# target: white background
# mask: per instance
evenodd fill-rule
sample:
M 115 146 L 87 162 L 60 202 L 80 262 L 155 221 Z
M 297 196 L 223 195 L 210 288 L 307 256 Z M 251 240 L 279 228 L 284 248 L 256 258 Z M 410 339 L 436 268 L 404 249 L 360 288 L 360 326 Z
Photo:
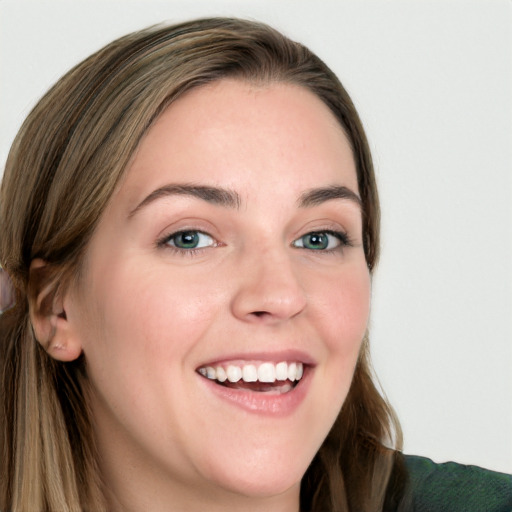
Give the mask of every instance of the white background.
M 354 99 L 366 126 L 376 164 L 383 208 L 383 249 L 381 263 L 375 278 L 371 332 L 375 366 L 386 393 L 399 414 L 405 434 L 405 452 L 430 456 L 438 461 L 452 459 L 512 473 L 512 69 L 512 2 L 504 0 L 459 1 L 337 0 L 174 1 L 130 0 L 86 1 L 0 0 L 0 164 L 2 168 L 11 142 L 21 122 L 38 97 L 70 67 L 119 35 L 162 21 L 174 21 L 206 15 L 236 15 L 264 20 L 311 47 L 334 69 Z

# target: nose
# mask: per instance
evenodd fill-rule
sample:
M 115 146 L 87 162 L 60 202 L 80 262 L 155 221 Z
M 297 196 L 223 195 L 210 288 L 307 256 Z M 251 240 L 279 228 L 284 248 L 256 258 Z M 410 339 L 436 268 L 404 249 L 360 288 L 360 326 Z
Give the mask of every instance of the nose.
M 239 266 L 237 272 L 239 284 L 233 297 L 231 307 L 233 315 L 243 321 L 255 323 L 275 323 L 293 318 L 301 313 L 306 308 L 306 294 L 294 269 L 289 255 L 280 253 L 268 251 L 256 257 L 250 258 L 243 264 Z

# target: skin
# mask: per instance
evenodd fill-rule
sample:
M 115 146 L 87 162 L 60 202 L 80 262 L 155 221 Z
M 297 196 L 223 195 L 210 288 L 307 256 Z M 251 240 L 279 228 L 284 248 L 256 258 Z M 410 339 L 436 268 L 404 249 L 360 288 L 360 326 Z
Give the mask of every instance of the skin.
M 357 180 L 351 149 L 343 131 L 327 107 L 310 92 L 294 85 L 277 84 L 261 87 L 237 81 L 224 80 L 189 92 L 168 108 L 147 133 L 101 219 L 87 252 L 82 283 L 63 297 L 64 315 L 59 315 L 53 353 L 70 358 L 84 351 L 91 388 L 91 402 L 101 465 L 111 510 L 199 510 L 298 511 L 300 480 L 333 423 L 348 392 L 368 318 L 370 297 L 370 278 L 362 248 L 360 210 L 355 200 L 333 199 L 308 207 L 297 206 L 301 195 L 315 187 L 345 186 L 357 194 Z M 255 351 L 269 354 L 288 349 L 302 350 L 315 361 L 306 397 L 292 413 L 283 415 L 261 414 L 244 410 L 212 393 L 196 370 L 206 362 Z M 138 207 L 154 190 L 171 183 L 215 186 L 235 191 L 241 200 L 238 207 L 219 205 L 188 195 L 166 195 Z M 323 250 L 300 247 L 306 233 L 325 230 L 346 232 L 352 245 Z M 208 234 L 198 252 L 177 249 L 161 241 L 180 230 L 194 229 Z

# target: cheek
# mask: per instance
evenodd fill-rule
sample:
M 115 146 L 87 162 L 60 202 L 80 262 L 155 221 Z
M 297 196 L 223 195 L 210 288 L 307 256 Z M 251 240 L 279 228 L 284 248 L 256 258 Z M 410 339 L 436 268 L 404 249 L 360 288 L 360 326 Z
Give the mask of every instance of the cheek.
M 154 365 L 155 361 L 168 365 L 177 362 L 176 355 L 182 357 L 202 335 L 207 328 L 209 319 L 214 315 L 220 299 L 211 288 L 205 286 L 205 280 L 198 276 L 192 280 L 183 273 L 174 273 L 155 264 L 150 270 L 141 271 L 140 266 L 126 264 L 121 267 L 98 274 L 92 289 L 91 300 L 95 304 L 94 311 L 90 317 L 102 319 L 91 340 L 91 349 L 102 345 L 109 355 L 119 360 L 123 360 L 123 364 Z
M 312 296 L 311 318 L 315 317 L 314 326 L 322 341 L 324 352 L 320 363 L 316 369 L 319 387 L 315 396 L 316 403 L 312 407 L 313 412 L 308 420 L 311 425 L 316 424 L 320 426 L 318 440 L 320 446 L 336 419 L 348 394 L 361 346 L 368 325 L 370 298 L 370 277 L 365 263 L 340 269 L 337 273 L 331 273 L 330 279 L 317 279 L 315 292 Z
M 204 330 L 223 302 L 223 291 L 210 275 L 203 275 L 199 272 L 184 272 L 179 270 L 174 272 L 164 271 L 156 273 L 147 277 L 144 285 L 140 286 L 136 292 L 140 301 L 140 307 L 146 316 L 145 321 L 146 326 L 155 330 L 155 337 L 163 336 L 170 338 L 175 338 L 184 343 L 197 339 Z M 134 313 L 139 314 L 136 308 Z
M 323 332 L 329 351 L 334 354 L 349 356 L 358 353 L 360 344 L 367 328 L 370 308 L 370 277 L 366 265 L 361 265 L 341 273 L 338 277 L 334 276 L 329 280 L 323 281 L 323 287 L 318 292 L 318 301 L 315 308 L 319 316 L 318 326 Z
M 323 397 L 320 405 L 328 416 L 325 423 L 330 429 L 342 406 L 349 391 L 362 342 L 367 329 L 370 305 L 370 278 L 366 265 L 358 265 L 342 271 L 337 277 L 333 275 L 331 280 L 324 282 L 323 289 L 318 291 L 319 300 L 315 309 L 318 313 L 318 320 L 316 324 L 324 341 L 325 353 L 325 364 L 318 369 L 323 373 Z
M 152 269 L 141 271 L 141 267 L 126 261 L 96 274 L 85 300 L 93 305 L 82 320 L 82 332 L 88 375 L 94 391 L 94 409 L 99 421 L 114 421 L 136 432 L 139 439 L 146 439 L 144 432 L 152 431 L 163 424 L 168 426 L 166 435 L 171 436 L 180 430 L 178 418 L 172 411 L 186 411 L 188 406 L 182 399 L 191 380 L 190 364 L 218 311 L 219 298 L 205 285 L 205 279 L 190 280 L 184 277 L 184 273 L 173 273 L 161 266 L 153 265 Z M 133 417 L 133 410 L 140 411 L 139 419 Z

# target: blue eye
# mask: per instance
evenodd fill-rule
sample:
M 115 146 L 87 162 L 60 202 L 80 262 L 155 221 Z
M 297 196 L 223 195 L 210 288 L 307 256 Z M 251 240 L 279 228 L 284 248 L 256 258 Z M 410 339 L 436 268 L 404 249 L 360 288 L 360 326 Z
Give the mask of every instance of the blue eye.
M 190 250 L 203 248 L 215 245 L 214 239 L 210 236 L 197 230 L 190 230 L 188 231 L 182 231 L 174 233 L 165 239 L 165 244 L 183 250 Z
M 325 251 L 333 250 L 343 245 L 348 245 L 348 241 L 347 237 L 344 233 L 331 231 L 321 231 L 317 232 L 308 233 L 293 242 L 293 246 L 310 250 Z

